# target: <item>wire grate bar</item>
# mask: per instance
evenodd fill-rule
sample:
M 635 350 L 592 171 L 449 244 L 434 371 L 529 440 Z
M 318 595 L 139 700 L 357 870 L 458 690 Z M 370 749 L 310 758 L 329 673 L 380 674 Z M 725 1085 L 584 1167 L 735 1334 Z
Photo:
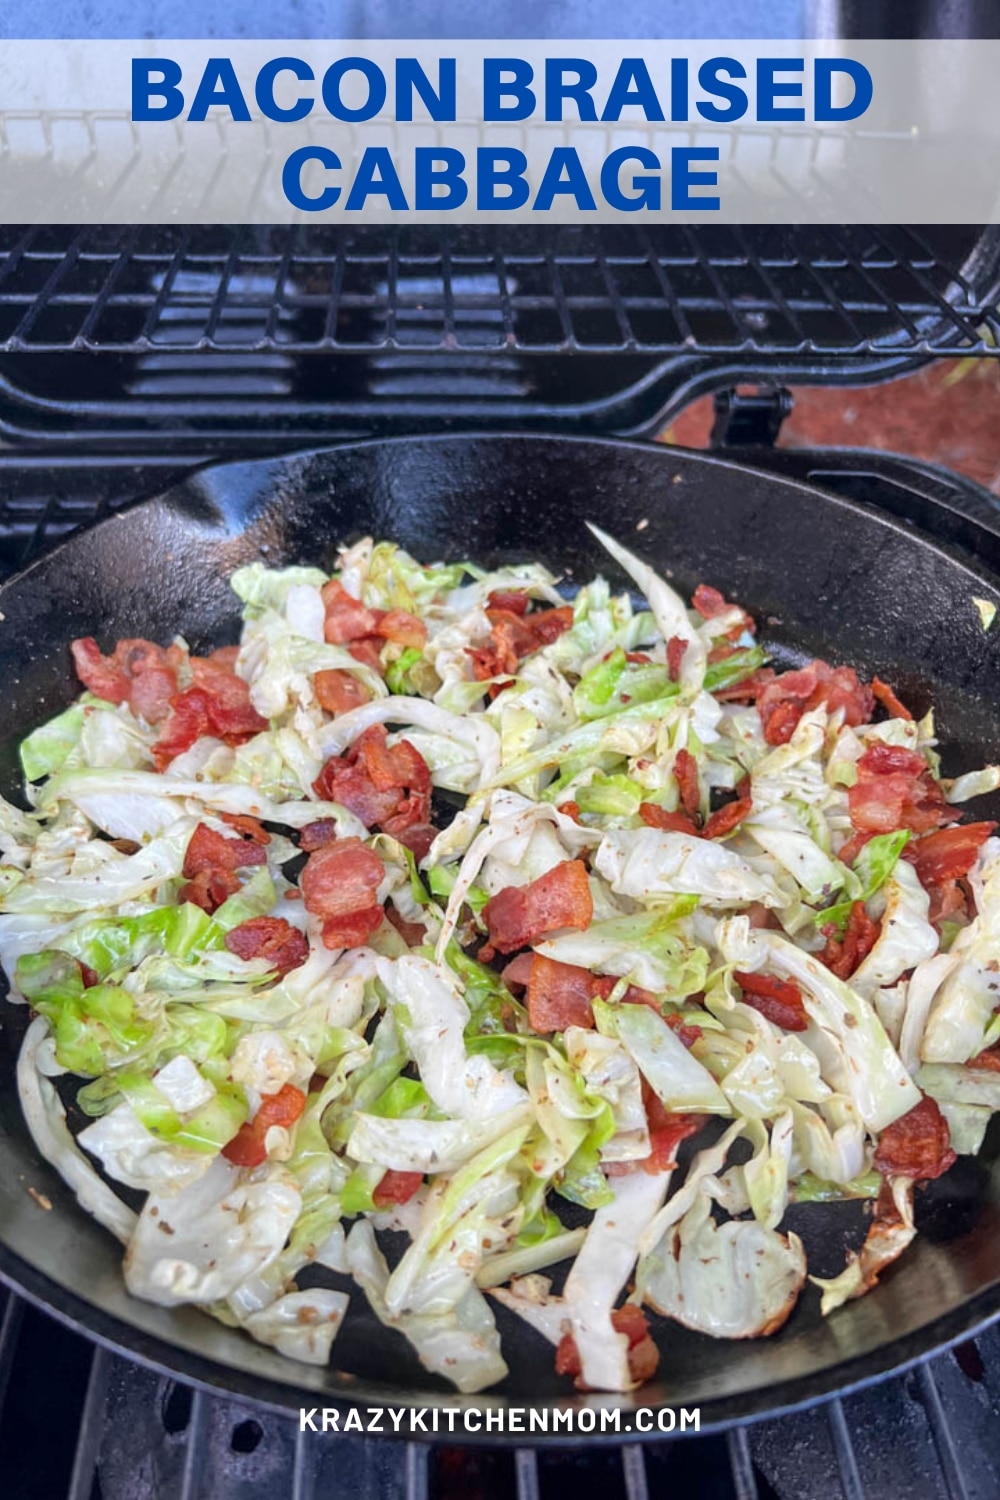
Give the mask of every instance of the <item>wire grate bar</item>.
M 944 1475 L 950 1500 L 968 1500 L 968 1491 L 961 1472 L 961 1467 L 944 1412 L 940 1394 L 931 1365 L 926 1363 L 919 1367 L 918 1374 L 921 1394 L 941 1468 Z
M 865 1500 L 865 1493 L 851 1435 L 842 1404 L 839 1398 L 828 1403 L 826 1413 L 844 1497 L 844 1500 Z
M 209 1407 L 210 1399 L 203 1391 L 195 1390 L 192 1395 L 190 1418 L 186 1434 L 183 1469 L 178 1500 L 198 1500 L 204 1475 L 209 1423 Z
M 7 1295 L 0 1327 L 0 1412 L 3 1407 L 18 1339 L 23 1318 L 24 1304 L 20 1297 L 10 1290 Z
M 405 1500 L 429 1500 L 429 1463 L 430 1451 L 427 1445 L 407 1442 L 405 1458 Z
M 99 1345 L 94 1350 L 77 1440 L 67 1500 L 91 1500 L 95 1471 L 98 1462 L 105 1421 L 109 1377 L 113 1357 L 107 1349 Z
M 540 1490 L 537 1455 L 534 1449 L 516 1449 L 514 1457 L 516 1500 L 540 1500 Z
M 309 1439 L 309 1435 L 301 1430 L 296 1430 L 291 1500 L 313 1500 L 315 1485 L 316 1457 L 313 1444 Z
M 726 1439 L 735 1496 L 735 1500 L 759 1500 L 759 1493 L 753 1466 L 747 1429 L 741 1426 L 730 1430 L 726 1435 Z
M 622 1449 L 622 1470 L 625 1489 L 626 1500 L 649 1500 L 649 1486 L 644 1452 L 641 1446 L 627 1443 Z

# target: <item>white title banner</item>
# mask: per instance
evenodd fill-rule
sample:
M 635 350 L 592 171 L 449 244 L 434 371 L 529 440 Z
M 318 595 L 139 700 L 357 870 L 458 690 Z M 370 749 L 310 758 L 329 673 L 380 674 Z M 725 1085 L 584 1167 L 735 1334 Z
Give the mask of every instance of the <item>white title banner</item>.
M 0 45 L 0 210 L 7 222 L 166 223 L 471 223 L 618 222 L 821 223 L 995 222 L 1000 196 L 1000 42 L 550 41 L 9 41 Z

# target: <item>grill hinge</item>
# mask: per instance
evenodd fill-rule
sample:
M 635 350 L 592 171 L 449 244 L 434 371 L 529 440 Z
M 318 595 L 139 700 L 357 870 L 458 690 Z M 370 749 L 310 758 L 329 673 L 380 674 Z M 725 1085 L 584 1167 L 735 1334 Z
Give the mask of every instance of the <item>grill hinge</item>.
M 727 388 L 714 392 L 715 415 L 710 440 L 711 448 L 774 446 L 784 420 L 791 412 L 794 404 L 792 394 L 786 387 L 761 387 L 749 388 Z

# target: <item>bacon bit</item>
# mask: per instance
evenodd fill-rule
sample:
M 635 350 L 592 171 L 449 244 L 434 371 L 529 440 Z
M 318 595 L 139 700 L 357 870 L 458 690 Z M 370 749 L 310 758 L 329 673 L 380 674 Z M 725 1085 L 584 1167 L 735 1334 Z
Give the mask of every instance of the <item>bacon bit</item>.
M 667 642 L 667 665 L 669 679 L 673 682 L 679 681 L 682 660 L 689 642 L 678 636 L 673 636 Z
M 636 1164 L 651 1175 L 676 1167 L 676 1153 L 681 1142 L 701 1129 L 710 1117 L 703 1114 L 668 1111 L 644 1078 L 642 1084 L 642 1095 L 651 1141 L 651 1155 Z
M 553 960 L 537 953 L 521 954 L 505 967 L 502 977 L 507 985 L 528 986 L 526 999 L 530 1026 L 540 1034 L 549 1034 L 573 1025 L 588 1029 L 594 1026 L 592 1001 L 597 998 L 606 1000 L 619 982 L 615 976 L 595 974 L 583 968 Z M 657 996 L 639 987 L 628 985 L 620 1004 L 647 1004 L 659 1012 L 660 1002 Z
M 873 1159 L 874 1165 L 879 1171 L 891 1176 L 905 1176 L 915 1180 L 929 1180 L 938 1178 L 952 1166 L 957 1158 L 950 1146 L 949 1127 L 935 1100 L 926 1095 L 916 1106 L 881 1132 Z
M 371 694 L 368 689 L 354 673 L 345 669 L 327 669 L 315 673 L 313 680 L 314 691 L 319 706 L 325 711 L 335 715 L 345 713 L 370 701 Z
M 377 636 L 371 636 L 352 641 L 347 644 L 348 653 L 356 660 L 384 677 L 386 669 L 382 659 L 381 653 L 384 642 Z
M 996 829 L 997 824 L 991 821 L 966 824 L 925 835 L 916 841 L 906 852 L 910 854 L 920 880 L 925 887 L 938 886 L 949 881 L 954 881 L 968 874 L 975 863 L 982 845 Z
M 227 869 L 208 869 L 200 870 L 190 882 L 182 886 L 178 894 L 178 904 L 189 903 L 198 906 L 209 915 L 213 914 L 227 899 L 241 888 L 241 883 L 234 873 Z
M 702 836 L 708 839 L 722 838 L 730 833 L 750 815 L 753 809 L 753 801 L 749 778 L 745 777 L 737 788 L 737 796 L 710 815 L 704 827 Z
M 947 804 L 939 783 L 935 780 L 922 756 L 904 748 L 877 742 L 866 750 L 857 763 L 858 780 L 848 791 L 849 810 L 852 824 L 856 830 L 868 833 L 888 833 L 904 827 L 920 834 L 958 820 L 959 814 Z
M 259 916 L 244 921 L 226 933 L 224 941 L 227 949 L 244 960 L 262 958 L 283 977 L 306 962 L 309 955 L 309 944 L 304 934 L 285 919 L 268 916 Z
M 526 590 L 498 590 L 490 593 L 487 600 L 487 609 L 504 611 L 523 617 L 527 612 L 530 601 L 530 597 Z
M 110 841 L 112 847 L 116 849 L 119 853 L 130 856 L 138 852 L 142 846 L 137 841 L 125 838 L 117 838 Z
M 386 873 L 381 861 L 359 838 L 347 838 L 325 845 L 310 855 L 300 878 L 300 886 L 307 911 L 323 918 L 323 938 L 325 946 L 332 948 L 361 946 L 379 925 L 384 915 L 382 907 L 375 901 L 375 893 Z
M 266 863 L 265 849 L 257 842 L 240 838 L 230 839 L 211 829 L 205 823 L 199 823 L 190 838 L 185 855 L 182 874 L 189 879 L 204 870 L 219 871 L 233 871 L 250 866 Z
M 480 681 L 516 673 L 519 660 L 545 645 L 551 643 L 573 625 L 573 611 L 570 605 L 524 615 L 502 608 L 489 608 L 486 613 L 492 627 L 490 642 L 482 646 L 465 648 L 473 663 L 474 676 Z
M 131 683 L 129 676 L 113 658 L 105 657 L 93 637 L 77 638 L 71 644 L 71 651 L 77 675 L 87 688 L 106 701 L 117 704 L 125 702 L 129 695 Z
M 859 900 L 853 903 L 845 928 L 843 938 L 839 937 L 834 924 L 827 924 L 822 930 L 827 939 L 826 945 L 818 957 L 841 980 L 849 979 L 874 947 L 880 935 L 881 926 L 868 915 L 864 902 Z
M 530 945 L 553 932 L 567 928 L 582 930 L 589 926 L 593 915 L 593 902 L 585 866 L 581 860 L 563 861 L 536 880 L 522 887 L 508 887 L 499 892 L 486 903 L 482 913 L 489 935 L 489 957 L 496 951 L 509 953 Z
M 373 1190 L 372 1199 L 376 1208 L 383 1208 L 408 1202 L 420 1188 L 423 1182 L 422 1173 L 388 1169 Z
M 928 920 L 940 933 L 941 924 L 946 920 L 952 920 L 964 923 L 974 913 L 970 910 L 971 896 L 963 882 L 953 880 L 928 887 L 928 893 L 930 897 Z
M 235 1165 L 243 1167 L 257 1167 L 267 1159 L 266 1138 L 268 1130 L 274 1126 L 289 1128 L 299 1119 L 305 1109 L 307 1094 L 287 1083 L 276 1094 L 264 1096 L 254 1119 L 243 1124 L 237 1134 L 222 1150 L 222 1154 Z
M 692 820 L 698 816 L 700 805 L 700 792 L 697 761 L 686 749 L 680 749 L 676 754 L 673 771 L 678 786 L 682 806 L 685 812 Z
M 780 924 L 772 910 L 760 903 L 755 902 L 746 907 L 743 913 L 748 919 L 750 926 L 755 929 L 780 928 Z
M 626 661 L 631 664 L 651 664 L 652 660 L 648 654 L 643 652 L 625 652 Z M 607 656 L 605 656 L 604 660 L 607 660 Z
M 642 1310 L 634 1304 L 627 1303 L 621 1309 L 611 1312 L 611 1323 L 616 1332 L 627 1335 L 628 1343 L 628 1362 L 630 1378 L 639 1385 L 652 1378 L 659 1366 L 659 1352 L 650 1335 L 648 1322 Z M 556 1349 L 555 1374 L 572 1376 L 577 1390 L 590 1389 L 582 1379 L 582 1365 L 574 1336 L 566 1332 Z
M 430 851 L 438 832 L 435 826 L 429 823 L 411 821 L 405 803 L 400 812 L 392 818 L 384 821 L 382 827 L 384 831 L 394 837 L 412 852 L 417 863 L 424 859 Z
M 327 643 L 336 644 L 352 643 L 360 639 L 376 635 L 383 611 L 370 609 L 347 592 L 338 580 L 331 580 L 320 589 L 325 611 L 324 636 Z
M 385 914 L 388 921 L 396 930 L 410 948 L 421 946 L 427 941 L 426 925 L 422 923 L 412 922 L 404 918 L 394 906 L 390 905 L 386 909 Z
M 335 819 L 329 818 L 317 820 L 303 826 L 300 831 L 299 846 L 302 851 L 310 854 L 328 844 L 335 842 L 337 838 L 337 824 Z
M 375 725 L 364 731 L 346 757 L 333 757 L 325 763 L 312 789 L 320 799 L 339 803 L 355 814 L 368 828 L 379 826 L 402 841 L 402 834 L 418 825 L 429 829 L 431 778 L 426 762 L 410 742 L 402 740 L 390 747 L 387 742 L 387 733 L 384 725 Z M 425 839 L 424 854 L 429 846 Z
M 761 1013 L 765 1018 L 786 1030 L 801 1031 L 807 1029 L 809 1022 L 801 991 L 797 985 L 768 974 L 734 971 L 733 977 L 743 992 L 744 1002 Z
M 427 642 L 427 628 L 419 618 L 408 612 L 400 609 L 392 609 L 383 614 L 377 625 L 375 633 L 382 638 L 410 648 L 423 649 Z
M 767 743 L 778 746 L 789 741 L 803 714 L 824 705 L 829 713 L 844 710 L 844 724 L 853 727 L 869 722 L 874 705 L 874 697 L 870 687 L 860 682 L 854 670 L 847 667 L 832 668 L 826 663 L 818 659 L 801 669 L 780 674 L 759 694 L 757 705 Z
M 582 817 L 578 803 L 574 800 L 570 800 L 558 805 L 557 811 L 570 819 L 576 823 L 582 825 Z
M 133 713 L 152 725 L 167 717 L 171 697 L 177 692 L 177 668 L 185 659 L 186 653 L 178 647 L 163 648 L 144 639 L 126 639 L 118 642 L 111 657 L 104 657 L 92 636 L 75 640 L 70 646 L 77 675 L 91 691 L 107 701 L 118 703 L 128 702 Z
M 703 1031 L 701 1027 L 685 1023 L 680 1015 L 674 1013 L 664 1017 L 666 1023 L 675 1033 L 686 1048 L 690 1050 L 703 1036 Z M 659 1002 L 655 998 L 651 997 L 658 1006 Z M 625 996 L 626 1002 L 629 996 Z
M 207 658 L 190 657 L 193 685 L 184 691 L 174 694 L 169 701 L 169 711 L 153 750 L 154 764 L 161 771 L 179 754 L 186 750 L 202 736 L 211 735 L 232 746 L 268 729 L 267 721 L 258 714 L 250 699 L 248 684 L 234 673 L 235 648 L 227 648 Z
M 586 969 L 554 960 L 539 954 L 521 955 L 504 969 L 505 983 L 509 973 L 514 983 L 527 983 L 528 1022 L 536 1033 L 545 1034 L 561 1031 L 572 1025 L 587 1028 L 594 1027 L 592 1000 L 601 993 L 600 978 Z M 521 978 L 527 968 L 527 978 Z
M 841 847 L 838 856 L 842 863 L 852 867 L 861 851 L 874 836 L 874 832 L 864 831 L 859 831 L 852 834 Z
M 668 811 L 658 804 L 642 802 L 638 810 L 642 822 L 648 826 L 666 831 L 677 832 L 697 837 L 701 835 L 696 825 L 686 813 Z
M 696 611 L 705 619 L 715 618 L 733 609 L 740 609 L 740 619 L 727 633 L 728 639 L 737 640 L 744 630 L 754 633 L 756 628 L 753 617 L 740 607 L 727 601 L 720 591 L 708 585 L 700 584 L 696 589 L 692 598 L 692 604 Z
M 217 816 L 243 836 L 263 845 L 268 845 L 271 841 L 271 836 L 264 828 L 258 819 L 249 815 L 220 812 Z
M 967 1062 L 967 1066 L 973 1069 L 996 1072 L 1000 1072 L 1000 1042 L 981 1052 Z
M 302 899 L 302 893 L 298 888 L 293 886 L 286 889 L 283 893 L 283 899 L 290 901 L 297 901 Z
M 719 703 L 738 702 L 756 703 L 765 691 L 776 679 L 777 673 L 771 667 L 762 667 L 740 681 L 714 690 L 712 695 Z
M 519 954 L 509 962 L 505 966 L 501 972 L 501 979 L 508 988 L 516 992 L 523 991 L 529 983 L 533 961 L 536 955 L 530 951 Z
M 78 960 L 78 964 L 83 982 L 84 988 L 90 988 L 101 983 L 100 976 L 88 965 Z
M 904 706 L 896 695 L 892 687 L 876 676 L 871 684 L 874 697 L 886 710 L 890 716 L 913 722 L 914 715 Z

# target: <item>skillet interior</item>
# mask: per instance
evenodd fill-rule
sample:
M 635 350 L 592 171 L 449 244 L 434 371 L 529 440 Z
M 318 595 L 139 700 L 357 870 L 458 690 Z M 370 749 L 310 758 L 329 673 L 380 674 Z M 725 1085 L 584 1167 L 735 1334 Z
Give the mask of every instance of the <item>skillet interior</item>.
M 745 603 L 758 617 L 764 642 L 786 663 L 818 654 L 888 677 L 917 712 L 935 703 L 945 767 L 952 774 L 996 759 L 1000 748 L 1000 656 L 972 601 L 974 594 L 1000 604 L 998 585 L 985 573 L 889 518 L 828 494 L 698 455 L 627 442 L 492 436 L 389 441 L 208 470 L 164 496 L 73 539 L 0 590 L 0 660 L 6 700 L 0 731 L 0 791 L 17 795 L 17 741 L 76 694 L 66 643 L 74 635 L 95 634 L 104 646 L 132 634 L 165 640 L 180 629 L 196 651 L 237 639 L 238 611 L 225 579 L 243 562 L 331 561 L 335 542 L 367 532 L 397 540 L 426 560 L 469 556 L 483 563 L 538 557 L 573 583 L 601 570 L 620 586 L 624 581 L 582 526 L 591 517 L 658 564 L 686 594 L 702 579 Z M 173 1313 L 126 1296 L 117 1245 L 81 1211 L 54 1172 L 38 1159 L 21 1119 L 12 1070 L 24 1013 L 4 1006 L 0 1022 L 0 1271 L 66 1318 L 164 1368 L 278 1405 L 360 1403 L 455 1404 L 462 1399 L 425 1374 L 401 1337 L 382 1330 L 358 1294 L 327 1371 L 299 1366 L 188 1309 Z M 965 1333 L 1000 1309 L 1000 1132 L 992 1129 L 982 1158 L 965 1160 L 918 1199 L 918 1242 L 875 1292 L 822 1322 L 812 1288 L 780 1336 L 742 1345 L 702 1338 L 672 1324 L 660 1328 L 660 1377 L 641 1391 L 641 1405 L 701 1405 L 704 1426 L 777 1409 L 868 1379 Z M 503 1318 L 504 1346 L 512 1372 L 499 1394 L 472 1403 L 619 1404 L 617 1397 L 567 1398 L 543 1342 L 515 1319 Z M 863 1226 L 854 1209 L 813 1205 L 793 1212 L 817 1273 L 834 1274 Z M 54 1208 L 47 1214 L 27 1192 L 28 1185 L 49 1196 Z

